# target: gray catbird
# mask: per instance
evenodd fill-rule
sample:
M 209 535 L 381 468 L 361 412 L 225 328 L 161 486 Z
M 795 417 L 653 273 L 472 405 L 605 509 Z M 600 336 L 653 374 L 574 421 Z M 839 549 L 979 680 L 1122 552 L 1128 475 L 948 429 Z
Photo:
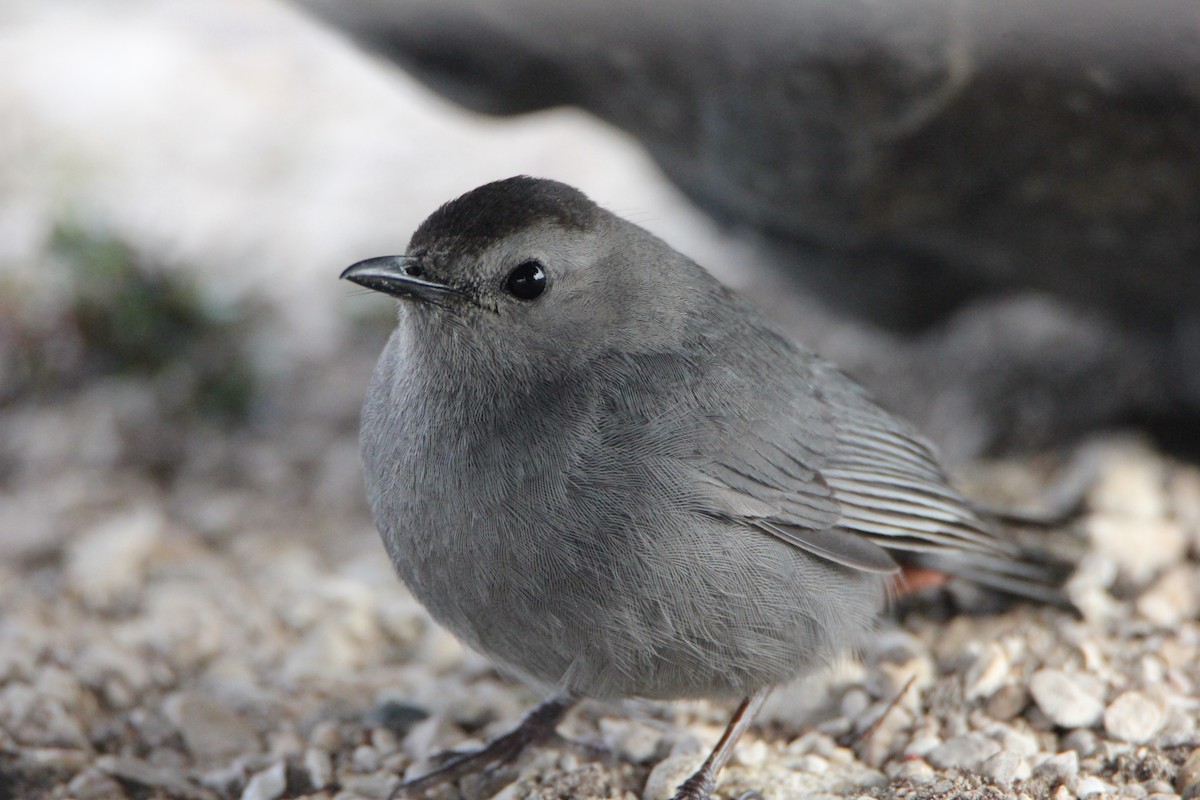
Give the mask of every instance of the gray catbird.
M 818 668 L 859 643 L 871 629 L 899 566 L 933 567 L 1020 594 L 1050 598 L 1052 576 L 988 529 L 947 481 L 926 443 L 912 428 L 881 409 L 837 369 L 789 340 L 757 311 L 659 238 L 597 206 L 577 190 L 554 181 L 517 177 L 484 185 L 439 208 L 414 232 L 406 255 L 367 259 L 348 268 L 341 277 L 401 299 L 399 322 L 378 363 L 363 410 L 361 443 L 370 507 L 399 575 L 437 621 L 502 667 L 556 693 L 511 733 L 403 788 L 412 792 L 512 756 L 529 742 L 548 736 L 577 697 L 744 698 L 723 740 L 676 797 L 706 798 L 738 737 L 770 688 Z

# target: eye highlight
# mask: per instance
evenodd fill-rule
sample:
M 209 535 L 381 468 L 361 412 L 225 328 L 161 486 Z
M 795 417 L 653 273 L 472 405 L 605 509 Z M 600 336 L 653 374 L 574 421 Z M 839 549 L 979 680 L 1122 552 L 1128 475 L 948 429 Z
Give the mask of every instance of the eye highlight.
M 536 299 L 545 291 L 547 284 L 547 276 L 540 262 L 534 259 L 530 259 L 521 263 L 511 270 L 505 281 L 505 288 L 510 294 L 519 299 L 526 301 Z

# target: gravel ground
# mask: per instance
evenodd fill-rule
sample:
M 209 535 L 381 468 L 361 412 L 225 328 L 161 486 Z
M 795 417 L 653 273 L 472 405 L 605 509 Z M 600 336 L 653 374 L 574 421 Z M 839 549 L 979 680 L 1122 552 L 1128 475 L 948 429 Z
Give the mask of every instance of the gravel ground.
M 355 443 L 358 405 L 387 327 L 388 303 L 350 296 L 331 279 L 346 262 L 396 248 L 431 206 L 483 180 L 524 171 L 567 179 L 719 269 L 741 251 L 688 212 L 628 143 L 568 112 L 507 124 L 473 121 L 383 73 L 276 4 L 249 0 L 78 3 L 74 0 L 15 0 L 0 11 L 0 61 L 23 67 L 0 71 L 6 157 L 0 160 L 0 798 L 384 798 L 403 775 L 420 774 L 439 750 L 476 743 L 508 727 L 537 699 L 434 626 L 393 577 L 363 503 Z M 1069 590 L 1082 615 L 1025 605 L 964 615 L 939 595 L 899 608 L 861 658 L 775 694 L 720 782 L 723 797 L 756 788 L 766 797 L 1200 797 L 1200 470 L 1135 439 L 1097 439 L 1084 449 L 1094 471 L 1080 515 L 1048 534 L 1081 557 Z M 683 704 L 583 705 L 562 728 L 572 742 L 538 750 L 488 785 L 465 785 L 465 793 L 513 798 L 665 798 L 719 735 L 729 708 Z M 1037 505 L 1059 466 L 1049 457 L 963 467 L 962 480 L 971 495 L 999 504 Z M 142 337 L 125 336 L 147 301 L 152 314 Z M 114 268 L 99 289 L 83 278 Z M 181 340 L 166 354 L 142 344 Z
M 418 774 L 435 752 L 476 742 L 511 725 L 536 699 L 436 628 L 394 578 L 358 495 L 353 411 L 370 365 L 366 344 L 324 395 L 310 390 L 308 418 L 326 423 L 288 436 L 239 429 L 226 435 L 204 422 L 184 426 L 179 459 L 165 475 L 157 452 L 148 460 L 142 442 L 159 400 L 144 380 L 105 378 L 58 403 L 10 407 L 0 423 L 0 458 L 6 479 L 0 523 L 0 798 L 383 798 L 404 774 Z M 724 797 L 757 788 L 767 800 L 800 796 L 943 797 L 1200 797 L 1200 564 L 1200 471 L 1125 439 L 1094 450 L 1097 475 L 1079 518 L 1058 534 L 1087 546 L 1069 590 L 1083 615 L 1025 604 L 994 613 L 959 614 L 933 599 L 908 605 L 885 623 L 867 653 L 824 676 L 778 691 L 721 780 Z M 728 709 L 701 703 L 584 706 L 563 729 L 577 744 L 542 748 L 488 786 L 465 786 L 467 794 L 503 789 L 503 797 L 665 798 L 717 737 Z M 968 482 L 1011 488 L 1037 482 L 1028 463 L 975 465 Z

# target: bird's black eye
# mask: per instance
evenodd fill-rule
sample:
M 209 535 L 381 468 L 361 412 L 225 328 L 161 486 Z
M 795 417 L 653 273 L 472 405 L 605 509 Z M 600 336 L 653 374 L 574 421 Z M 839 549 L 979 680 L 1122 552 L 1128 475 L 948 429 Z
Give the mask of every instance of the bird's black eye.
M 540 262 L 536 260 L 528 260 L 518 265 L 508 274 L 505 285 L 508 292 L 518 299 L 525 300 L 532 300 L 537 298 L 545 291 L 547 284 L 547 278 Z

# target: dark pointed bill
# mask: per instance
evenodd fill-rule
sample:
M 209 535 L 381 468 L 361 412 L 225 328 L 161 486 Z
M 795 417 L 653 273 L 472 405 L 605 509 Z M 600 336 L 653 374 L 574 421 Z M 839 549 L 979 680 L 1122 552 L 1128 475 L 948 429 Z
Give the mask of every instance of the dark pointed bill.
M 436 301 L 461 294 L 460 290 L 422 277 L 422 266 L 419 259 L 408 256 L 384 256 L 364 260 L 354 264 L 343 271 L 339 277 L 369 289 L 401 298 L 410 298 L 429 301 Z

